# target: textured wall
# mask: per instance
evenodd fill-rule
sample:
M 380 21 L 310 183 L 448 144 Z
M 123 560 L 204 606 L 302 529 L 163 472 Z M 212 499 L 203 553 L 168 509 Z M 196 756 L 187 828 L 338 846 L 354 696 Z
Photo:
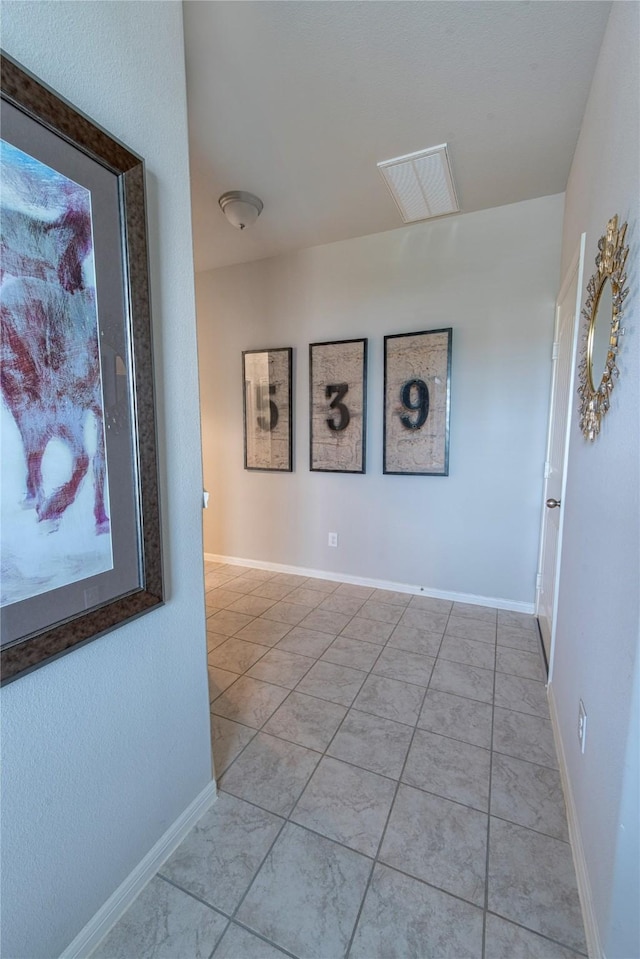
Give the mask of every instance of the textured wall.
M 558 286 L 563 199 L 561 195 L 427 223 L 196 275 L 201 378 L 205 480 L 213 497 L 205 518 L 205 549 L 209 552 L 300 566 L 520 602 L 533 602 L 539 533 L 554 306 Z M 383 334 L 453 327 L 450 476 L 382 476 L 382 414 Z M 315 341 L 369 336 L 367 475 L 309 473 L 308 344 Z M 295 346 L 295 471 L 292 475 L 248 473 L 243 470 L 241 350 L 266 347 Z M 327 532 L 339 532 L 339 549 L 327 547 Z
M 60 953 L 161 836 L 211 779 L 201 547 L 200 446 L 181 4 L 148 2 L 76 3 L 5 3 L 3 11 L 3 47 L 7 52 L 146 159 L 152 305 L 154 326 L 165 567 L 168 598 L 166 606 L 14 682 L 2 691 L 3 798 L 2 803 L 2 954 L 13 959 L 48 959 Z
M 553 684 L 569 772 L 576 804 L 599 930 L 607 959 L 627 959 L 640 954 L 637 904 L 640 898 L 638 843 L 638 760 L 640 745 L 638 727 L 637 680 L 639 631 L 640 451 L 639 246 L 639 79 L 640 5 L 634 3 L 614 3 L 593 83 L 567 189 L 563 247 L 563 270 L 567 268 L 584 230 L 587 236 L 584 284 L 594 270 L 597 241 L 616 212 L 627 226 L 629 292 L 618 364 L 621 372 L 601 434 L 593 444 L 584 440 L 577 426 L 577 413 L 572 423 L 565 500 L 564 535 Z M 581 756 L 576 735 L 579 698 L 583 698 L 588 716 L 587 751 Z

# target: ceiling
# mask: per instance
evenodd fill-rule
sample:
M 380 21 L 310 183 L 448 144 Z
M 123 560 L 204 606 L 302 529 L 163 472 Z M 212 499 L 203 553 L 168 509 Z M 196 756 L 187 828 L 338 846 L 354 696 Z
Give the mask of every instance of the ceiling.
M 611 3 L 576 0 L 491 0 L 378 0 L 256 0 L 184 0 L 195 266 L 200 271 L 404 226 L 376 166 L 377 162 L 447 142 L 462 214 L 564 191 Z M 265 202 L 258 223 L 241 232 L 228 224 L 216 202 L 223 191 L 252 191 Z

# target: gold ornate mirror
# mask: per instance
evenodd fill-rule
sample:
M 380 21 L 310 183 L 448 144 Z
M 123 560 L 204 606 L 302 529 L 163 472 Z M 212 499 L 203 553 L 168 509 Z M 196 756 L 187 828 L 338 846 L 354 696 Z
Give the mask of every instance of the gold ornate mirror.
M 583 353 L 579 367 L 580 427 L 586 439 L 593 440 L 599 433 L 602 418 L 609 408 L 609 400 L 614 383 L 614 377 L 618 376 L 617 358 L 619 337 L 625 332 L 620 327 L 623 303 L 627 295 L 625 265 L 629 247 L 624 245 L 627 223 L 618 228 L 618 218 L 616 214 L 608 223 L 606 233 L 598 242 L 598 254 L 596 258 L 596 271 L 591 277 L 587 286 L 587 299 L 582 314 L 586 324 Z

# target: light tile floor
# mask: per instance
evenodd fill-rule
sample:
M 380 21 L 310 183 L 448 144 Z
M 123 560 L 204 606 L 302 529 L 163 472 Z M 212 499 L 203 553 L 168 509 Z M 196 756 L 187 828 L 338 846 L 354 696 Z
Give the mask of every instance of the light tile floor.
M 285 956 L 313 959 L 573 959 L 587 953 L 547 703 L 535 619 L 521 614 L 292 575 L 207 563 L 206 592 L 212 726 L 219 797 L 94 954 L 101 959 L 273 959 Z

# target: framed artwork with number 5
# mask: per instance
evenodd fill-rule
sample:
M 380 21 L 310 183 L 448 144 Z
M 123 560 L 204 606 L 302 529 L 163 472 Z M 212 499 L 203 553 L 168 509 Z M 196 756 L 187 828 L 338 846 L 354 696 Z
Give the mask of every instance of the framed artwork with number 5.
M 244 443 L 244 468 L 250 470 L 292 472 L 292 347 L 266 350 L 251 350 L 242 352 L 243 368 Z
M 388 474 L 448 476 L 449 462 L 450 385 L 452 328 L 414 333 L 387 335 L 384 339 L 384 410 L 383 473 Z
M 361 473 L 365 473 L 366 409 L 366 377 L 367 339 L 355 339 L 341 341 L 309 344 L 310 393 L 310 471 Z

